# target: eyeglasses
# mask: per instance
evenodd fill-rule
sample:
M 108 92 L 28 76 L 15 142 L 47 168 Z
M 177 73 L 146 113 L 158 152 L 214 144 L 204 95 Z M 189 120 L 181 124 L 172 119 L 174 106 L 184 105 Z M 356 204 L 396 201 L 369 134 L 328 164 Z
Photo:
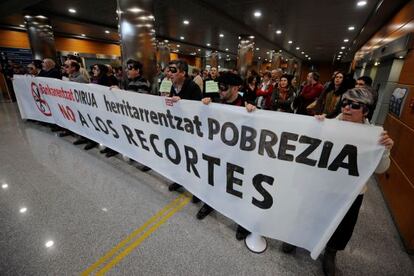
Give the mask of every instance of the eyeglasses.
M 168 67 L 170 72 L 172 73 L 176 73 L 178 71 L 176 67 Z
M 353 109 L 357 110 L 361 109 L 362 106 L 364 106 L 364 104 L 356 102 L 350 101 L 352 100 L 344 99 L 341 104 L 342 107 L 344 108 L 349 105 L 351 109 Z
M 218 86 L 220 91 L 227 91 L 229 89 L 229 85 L 223 83 L 219 83 Z

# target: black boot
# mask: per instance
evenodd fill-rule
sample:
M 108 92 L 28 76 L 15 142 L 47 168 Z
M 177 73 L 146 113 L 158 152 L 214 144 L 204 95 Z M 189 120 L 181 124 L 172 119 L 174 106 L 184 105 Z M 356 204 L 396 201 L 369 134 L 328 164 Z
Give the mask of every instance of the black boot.
M 239 225 L 238 226 L 236 232 L 236 239 L 239 240 L 244 240 L 251 232 L 246 229 L 243 227 Z
M 206 204 L 204 204 L 198 212 L 196 216 L 197 218 L 197 219 L 201 220 L 203 219 L 213 211 L 213 208 Z
M 296 250 L 296 246 L 293 245 L 285 242 L 283 242 L 282 247 L 282 252 L 286 253 L 287 254 L 295 253 L 293 252 Z
M 201 201 L 199 198 L 193 195 L 192 198 L 192 203 L 197 203 Z
M 324 274 L 324 275 L 329 276 L 334 276 L 335 274 L 336 267 L 335 265 L 335 261 L 337 250 L 326 247 L 325 250 L 322 262 L 322 266 Z
M 171 191 L 176 191 L 182 187 L 183 186 L 179 184 L 174 182 L 175 183 L 170 184 L 168 188 L 170 192 Z

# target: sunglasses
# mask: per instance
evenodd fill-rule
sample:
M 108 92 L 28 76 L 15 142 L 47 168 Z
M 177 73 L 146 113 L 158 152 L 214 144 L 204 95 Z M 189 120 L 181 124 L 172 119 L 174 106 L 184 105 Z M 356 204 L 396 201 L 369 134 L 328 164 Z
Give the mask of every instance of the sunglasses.
M 168 67 L 170 72 L 172 73 L 176 73 L 178 71 L 176 67 Z
M 349 105 L 351 109 L 357 110 L 361 109 L 362 106 L 364 106 L 364 104 L 356 102 L 351 101 L 346 99 L 344 99 L 341 104 L 342 107 L 344 108 Z
M 229 89 L 229 85 L 223 83 L 219 83 L 218 86 L 220 91 L 227 91 Z
M 32 67 L 27 67 L 28 70 L 34 70 L 34 68 Z

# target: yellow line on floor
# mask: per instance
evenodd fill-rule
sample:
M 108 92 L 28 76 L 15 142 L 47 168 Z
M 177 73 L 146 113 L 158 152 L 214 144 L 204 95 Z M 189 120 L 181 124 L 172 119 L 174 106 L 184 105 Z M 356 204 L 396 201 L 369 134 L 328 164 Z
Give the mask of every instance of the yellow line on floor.
M 111 268 L 117 264 L 124 258 L 128 255 L 147 238 L 154 232 L 171 217 L 176 213 L 179 211 L 189 203 L 191 199 L 189 196 L 184 200 L 176 207 L 167 214 L 155 224 L 151 227 L 145 232 L 137 239 L 118 255 L 115 257 L 100 270 L 95 274 L 98 275 L 103 275 L 108 272 Z
M 182 201 L 188 202 L 188 197 L 184 194 L 182 194 L 174 200 L 168 204 L 162 209 L 148 220 L 140 227 L 134 231 L 123 240 L 120 242 L 96 262 L 90 266 L 84 271 L 80 274 L 83 276 L 88 275 L 95 270 L 100 266 L 107 261 L 114 255 L 123 247 L 136 237 L 136 236 L 142 232 L 150 225 L 163 216 L 168 211 L 176 206 L 176 205 L 181 206 Z

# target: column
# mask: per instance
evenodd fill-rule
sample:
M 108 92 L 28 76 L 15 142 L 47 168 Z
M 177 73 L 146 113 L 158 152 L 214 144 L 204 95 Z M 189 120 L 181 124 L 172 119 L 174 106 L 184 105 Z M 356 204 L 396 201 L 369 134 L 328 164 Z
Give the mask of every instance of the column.
M 31 48 L 34 59 L 38 59 L 41 60 L 45 58 L 52 58 L 56 63 L 57 57 L 54 36 L 52 27 L 49 19 L 42 15 L 26 15 L 24 17 Z
M 249 35 L 242 35 L 238 36 L 240 37 L 238 48 L 238 52 L 237 67 L 239 74 L 244 78 L 246 75 L 248 68 L 252 65 L 253 61 L 254 45 L 254 40 L 253 42 L 254 37 Z

